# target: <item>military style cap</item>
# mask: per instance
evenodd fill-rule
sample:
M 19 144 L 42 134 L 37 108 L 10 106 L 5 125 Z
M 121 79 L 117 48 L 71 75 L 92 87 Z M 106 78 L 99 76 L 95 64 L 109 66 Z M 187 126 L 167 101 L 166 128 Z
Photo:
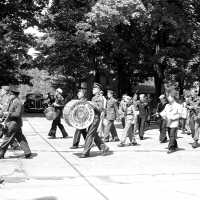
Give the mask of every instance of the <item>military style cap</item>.
M 12 85 L 11 84 L 10 89 L 11 92 L 19 94 L 20 93 L 18 85 Z
M 100 88 L 98 89 L 103 90 L 103 86 L 100 84 L 95 82 L 93 85 L 93 88 Z

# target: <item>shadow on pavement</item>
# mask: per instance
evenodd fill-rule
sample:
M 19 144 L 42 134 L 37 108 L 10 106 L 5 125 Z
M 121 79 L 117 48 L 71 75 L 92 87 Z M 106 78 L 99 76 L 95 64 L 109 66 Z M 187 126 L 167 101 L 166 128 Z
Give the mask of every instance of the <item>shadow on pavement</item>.
M 34 200 L 56 200 L 58 199 L 54 196 L 45 196 L 47 197 L 42 197 L 31 199 Z
M 19 155 L 14 155 L 6 157 L 5 159 L 9 159 L 18 158 L 24 158 L 24 154 L 17 154 Z M 31 158 L 28 159 L 31 159 L 35 157 L 38 156 L 38 153 L 32 153 Z

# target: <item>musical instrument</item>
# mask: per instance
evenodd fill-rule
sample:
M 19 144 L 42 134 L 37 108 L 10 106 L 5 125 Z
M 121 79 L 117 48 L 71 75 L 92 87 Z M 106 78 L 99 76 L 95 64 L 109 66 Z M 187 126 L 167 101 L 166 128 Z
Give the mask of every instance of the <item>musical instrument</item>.
M 95 114 L 93 105 L 88 101 L 74 100 L 70 100 L 65 106 L 63 110 L 63 117 L 65 121 L 68 125 L 78 129 L 84 129 L 89 127 L 93 121 L 94 119 Z
M 56 119 L 56 118 L 59 114 L 55 109 L 53 106 L 50 106 L 46 108 L 44 112 L 45 116 L 47 120 L 51 120 L 51 121 Z

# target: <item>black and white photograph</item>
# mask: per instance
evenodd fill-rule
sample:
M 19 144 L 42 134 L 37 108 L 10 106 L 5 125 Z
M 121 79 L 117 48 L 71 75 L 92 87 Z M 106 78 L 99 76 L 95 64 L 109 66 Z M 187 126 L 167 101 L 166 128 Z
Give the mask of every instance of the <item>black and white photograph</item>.
M 200 58 L 200 0 L 0 0 L 0 200 L 123 200 L 127 199 L 146 200 L 200 200 Z

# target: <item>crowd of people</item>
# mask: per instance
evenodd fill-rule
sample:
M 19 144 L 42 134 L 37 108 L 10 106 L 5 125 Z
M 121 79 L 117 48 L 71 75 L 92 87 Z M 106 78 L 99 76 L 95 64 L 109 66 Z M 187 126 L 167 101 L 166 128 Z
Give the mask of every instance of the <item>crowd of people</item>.
M 198 147 L 199 134 L 200 128 L 200 98 L 197 93 L 194 92 L 178 99 L 174 89 L 167 89 L 164 94 L 160 95 L 158 104 L 155 112 L 152 116 L 150 101 L 145 94 L 134 94 L 132 97 L 126 94 L 123 95 L 121 100 L 119 103 L 114 97 L 114 91 L 110 87 L 107 91 L 107 98 L 103 94 L 103 89 L 102 85 L 98 83 L 94 83 L 92 94 L 93 92 L 93 97 L 90 102 L 94 110 L 94 119 L 91 125 L 86 129 L 77 129 L 75 132 L 71 149 L 75 149 L 79 147 L 81 135 L 84 138 L 85 142 L 83 151 L 80 157 L 85 158 L 90 156 L 90 150 L 95 144 L 104 155 L 109 152 L 108 142 L 118 142 L 117 147 L 131 146 L 135 146 L 138 144 L 138 140 L 143 141 L 145 132 L 149 125 L 149 122 L 152 117 L 156 118 L 159 126 L 160 135 L 159 137 L 160 143 L 164 143 L 168 142 L 168 153 L 172 153 L 178 149 L 177 138 L 178 129 L 181 129 L 183 134 L 191 134 L 194 141 L 192 145 L 193 148 Z M 0 159 L 4 158 L 4 156 L 9 146 L 14 149 L 21 148 L 25 154 L 25 158 L 30 158 L 32 154 L 25 136 L 22 132 L 22 118 L 23 106 L 19 98 L 19 89 L 15 86 L 3 86 L 1 91 L 0 100 L 0 111 L 2 134 L 3 140 L 0 146 Z M 61 122 L 62 111 L 65 104 L 62 89 L 58 88 L 55 93 L 54 99 L 49 101 L 49 105 L 53 106 L 57 114 L 55 118 L 53 119 L 51 128 L 48 135 L 52 139 L 56 138 L 56 131 L 58 126 L 64 138 L 68 138 L 68 134 Z M 80 101 L 87 101 L 87 88 L 79 88 L 77 96 Z M 121 122 L 123 128 L 123 132 L 120 138 L 119 137 L 115 125 L 115 121 Z M 128 137 L 129 143 L 126 142 Z M 137 140 L 137 135 L 139 136 Z

